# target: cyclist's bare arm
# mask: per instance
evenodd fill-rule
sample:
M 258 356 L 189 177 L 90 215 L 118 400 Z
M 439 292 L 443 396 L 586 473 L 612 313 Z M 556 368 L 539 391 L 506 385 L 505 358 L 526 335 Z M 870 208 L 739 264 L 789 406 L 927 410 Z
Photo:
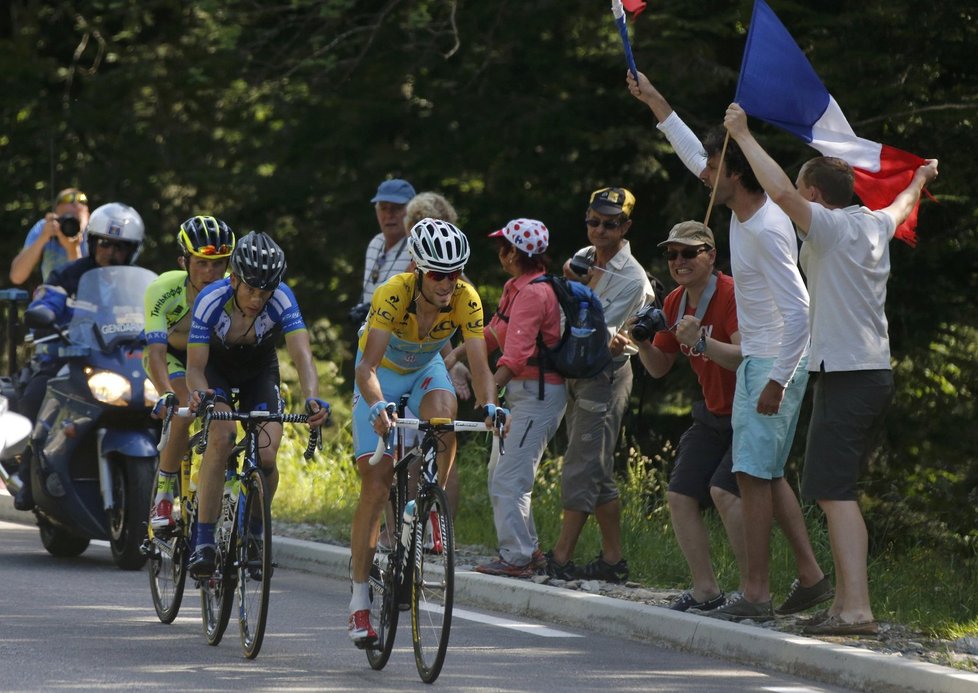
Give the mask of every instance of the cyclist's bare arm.
M 188 389 L 190 393 L 190 407 L 194 413 L 202 400 L 197 391 L 207 391 L 209 387 L 205 375 L 205 370 L 209 355 L 209 344 L 189 344 L 187 351 L 187 357 L 186 380 Z
M 318 399 L 318 376 L 312 354 L 309 333 L 305 330 L 296 330 L 285 335 L 286 348 L 297 372 L 304 400 Z M 326 409 L 321 407 L 310 413 L 308 423 L 310 427 L 314 428 L 323 424 L 330 412 Z
M 167 392 L 173 392 L 173 387 L 170 381 L 167 365 L 167 344 L 159 343 L 147 344 L 149 370 L 148 375 L 154 386 L 161 395 Z
M 378 402 L 385 401 L 377 375 L 377 370 L 380 366 L 391 337 L 390 331 L 374 327 L 369 330 L 360 361 L 355 372 L 355 379 L 361 395 L 368 407 L 372 406 Z M 386 435 L 390 428 L 390 419 L 384 410 L 377 418 L 374 423 L 374 428 L 378 435 Z
M 467 362 L 471 371 L 477 406 L 488 404 L 498 404 L 496 386 L 488 362 L 488 357 L 486 343 L 483 338 L 471 337 L 463 342 Z

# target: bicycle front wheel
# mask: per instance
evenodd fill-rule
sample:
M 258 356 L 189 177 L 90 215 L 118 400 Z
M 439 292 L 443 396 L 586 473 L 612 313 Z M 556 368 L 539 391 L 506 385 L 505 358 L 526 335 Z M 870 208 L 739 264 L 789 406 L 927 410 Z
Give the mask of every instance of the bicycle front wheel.
M 214 575 L 200 582 L 202 617 L 206 639 L 209 645 L 215 646 L 219 644 L 228 625 L 238 576 L 234 566 L 234 547 L 237 541 L 237 527 L 234 521 L 235 511 L 235 499 L 226 497 L 222 501 L 221 515 L 215 527 L 216 557 Z
M 271 577 L 273 570 L 271 556 L 272 542 L 270 501 L 270 491 L 266 477 L 261 470 L 255 469 L 250 472 L 241 483 L 241 496 L 239 500 L 239 508 L 243 506 L 243 512 L 239 512 L 237 554 L 240 637 L 245 656 L 251 660 L 257 656 L 261 648 L 266 626 Z
M 155 610 L 161 622 L 167 624 L 172 623 L 179 611 L 182 601 L 186 577 L 187 546 L 185 537 L 180 533 L 167 537 L 163 537 L 155 533 L 150 542 L 150 551 L 148 563 L 148 569 L 151 591 Z
M 455 553 L 453 524 L 446 494 L 440 487 L 431 487 L 418 503 L 412 546 L 414 564 L 412 586 L 412 635 L 417 669 L 422 680 L 427 683 L 433 683 L 440 673 L 447 650 L 453 610 Z

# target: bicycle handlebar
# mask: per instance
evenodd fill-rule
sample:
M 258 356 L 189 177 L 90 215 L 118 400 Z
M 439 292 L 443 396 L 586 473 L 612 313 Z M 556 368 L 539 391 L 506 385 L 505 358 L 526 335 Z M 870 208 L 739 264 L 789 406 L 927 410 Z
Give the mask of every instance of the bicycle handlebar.
M 488 425 L 483 421 L 464 421 L 445 418 L 437 418 L 426 420 L 411 418 L 400 418 L 392 423 L 391 430 L 388 436 L 379 437 L 377 447 L 375 451 L 368 461 L 369 465 L 374 466 L 380 462 L 390 447 L 388 440 L 393 438 L 394 428 L 399 428 L 411 430 L 436 431 L 490 431 L 497 427 Z M 391 410 L 393 405 L 388 405 L 389 414 L 393 414 Z M 494 444 L 498 437 L 494 435 Z
M 162 427 L 160 441 L 157 447 L 158 452 L 162 452 L 168 442 L 170 434 L 170 426 L 173 416 L 177 416 L 185 418 L 194 416 L 190 411 L 189 407 L 168 407 L 165 416 Z
M 229 411 L 214 411 L 214 404 L 209 404 L 205 410 L 201 437 L 196 450 L 197 454 L 202 454 L 207 445 L 210 422 L 215 420 L 220 421 L 236 421 L 243 422 L 254 421 L 288 423 L 296 424 L 308 422 L 309 415 L 293 413 L 262 411 L 241 412 Z M 303 453 L 303 458 L 308 461 L 313 457 L 315 450 L 322 447 L 322 437 L 320 428 L 311 429 L 307 446 Z

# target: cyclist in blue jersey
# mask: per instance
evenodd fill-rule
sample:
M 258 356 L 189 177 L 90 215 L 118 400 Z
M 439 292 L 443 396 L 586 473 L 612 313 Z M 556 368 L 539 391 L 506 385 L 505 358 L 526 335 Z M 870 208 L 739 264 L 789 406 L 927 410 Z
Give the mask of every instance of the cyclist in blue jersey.
M 286 268 L 285 256 L 280 247 L 266 234 L 253 231 L 238 241 L 230 260 L 230 276 L 203 289 L 195 300 L 188 342 L 186 380 L 190 393 L 190 408 L 195 411 L 207 400 L 214 399 L 216 411 L 230 411 L 229 396 L 232 387 L 239 389 L 239 409 L 243 411 L 280 411 L 279 378 L 276 337 L 284 333 L 288 353 L 297 371 L 311 427 L 321 426 L 329 416 L 329 405 L 318 397 L 318 380 L 307 331 L 294 294 L 282 281 Z M 198 519 L 196 545 L 188 566 L 188 574 L 198 579 L 212 576 L 215 565 L 214 527 L 219 515 L 225 463 L 234 443 L 236 423 L 215 421 L 211 425 L 211 436 L 202 460 L 198 486 Z M 270 422 L 263 426 L 262 443 L 259 453 L 273 497 L 278 481 L 276 458 L 282 435 L 282 424 Z

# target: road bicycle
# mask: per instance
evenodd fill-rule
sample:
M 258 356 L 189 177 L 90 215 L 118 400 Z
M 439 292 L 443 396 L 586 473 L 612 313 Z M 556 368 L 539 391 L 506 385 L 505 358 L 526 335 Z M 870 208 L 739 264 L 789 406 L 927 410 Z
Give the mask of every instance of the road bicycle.
M 203 628 L 208 644 L 219 645 L 230 619 L 236 593 L 238 598 L 238 616 L 241 644 L 246 657 L 253 660 L 259 653 L 265 632 L 271 579 L 275 565 L 272 561 L 272 529 L 269 485 L 259 459 L 259 441 L 262 425 L 275 422 L 299 424 L 308 422 L 308 415 L 263 411 L 241 412 L 215 410 L 211 402 L 203 409 L 201 430 L 192 438 L 191 451 L 199 455 L 207 448 L 210 422 L 215 421 L 234 421 L 241 424 L 244 433 L 227 458 L 221 509 L 215 528 L 216 555 L 214 574 L 199 582 Z M 189 452 L 181 467 L 180 514 L 177 529 L 168 541 L 163 537 L 152 540 L 151 585 L 158 614 L 171 622 L 176 615 L 186 576 L 186 569 L 193 542 L 192 524 L 196 522 L 196 489 L 193 482 Z M 309 460 L 322 441 L 319 428 L 311 432 L 303 457 Z M 180 408 L 176 415 L 187 415 L 188 409 Z
M 394 475 L 390 493 L 390 501 L 394 526 L 388 534 L 394 539 L 391 551 L 377 553 L 369 578 L 372 622 L 379 624 L 376 643 L 364 648 L 371 668 L 378 670 L 385 666 L 392 651 L 400 611 L 410 608 L 415 662 L 422 681 L 432 684 L 439 676 L 446 655 L 451 625 L 454 596 L 455 543 L 453 524 L 447 497 L 437 480 L 437 453 L 443 449 L 440 436 L 448 432 L 490 430 L 484 421 L 461 421 L 444 418 L 426 420 L 397 418 L 388 440 L 381 439 L 369 464 L 378 464 L 387 453 L 393 455 Z M 417 430 L 423 433 L 421 443 L 405 453 L 401 430 Z M 416 496 L 409 501 L 409 470 L 420 461 Z M 499 435 L 494 436 L 494 445 L 500 444 L 504 418 L 498 415 L 493 426 Z M 406 404 L 403 398 L 400 405 L 388 404 L 388 416 L 397 410 L 403 415 Z

